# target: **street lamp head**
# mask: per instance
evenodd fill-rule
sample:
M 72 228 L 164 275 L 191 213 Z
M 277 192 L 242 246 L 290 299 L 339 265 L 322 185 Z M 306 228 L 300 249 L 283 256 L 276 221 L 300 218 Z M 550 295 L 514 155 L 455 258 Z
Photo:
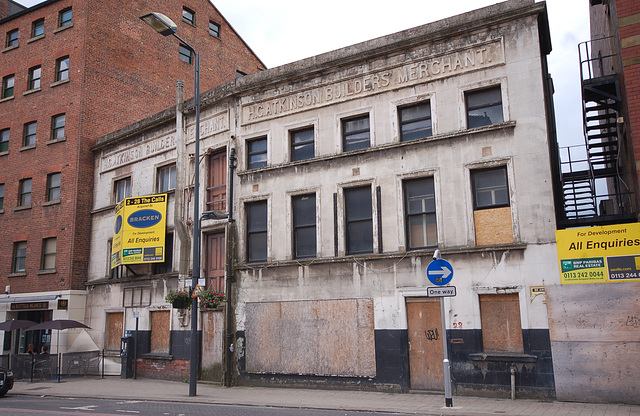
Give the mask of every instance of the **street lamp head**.
M 163 14 L 154 12 L 141 17 L 139 18 L 149 25 L 156 31 L 164 36 L 167 36 L 175 34 L 177 30 L 177 25 L 169 18 Z

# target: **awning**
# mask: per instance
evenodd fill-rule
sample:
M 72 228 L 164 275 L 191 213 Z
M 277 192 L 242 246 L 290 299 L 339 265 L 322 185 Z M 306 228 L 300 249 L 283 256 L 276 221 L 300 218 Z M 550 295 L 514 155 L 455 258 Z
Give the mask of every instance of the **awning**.
M 12 297 L 0 298 L 0 303 L 5 303 L 28 302 L 49 301 L 57 299 L 60 295 L 43 295 L 39 296 L 30 296 L 18 297 L 14 296 Z

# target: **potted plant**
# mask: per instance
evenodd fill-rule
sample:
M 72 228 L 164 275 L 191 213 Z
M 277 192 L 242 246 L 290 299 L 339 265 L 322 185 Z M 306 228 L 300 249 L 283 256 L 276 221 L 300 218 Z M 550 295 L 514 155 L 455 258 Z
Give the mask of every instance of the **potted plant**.
M 201 292 L 199 307 L 204 309 L 205 308 L 209 309 L 216 308 L 221 302 L 225 301 L 225 296 L 223 293 L 217 292 L 213 290 L 208 289 Z
M 170 290 L 168 294 L 166 295 L 165 300 L 169 303 L 171 303 L 173 308 L 178 309 L 190 309 L 191 305 L 191 300 L 188 291 L 177 289 L 179 290 Z

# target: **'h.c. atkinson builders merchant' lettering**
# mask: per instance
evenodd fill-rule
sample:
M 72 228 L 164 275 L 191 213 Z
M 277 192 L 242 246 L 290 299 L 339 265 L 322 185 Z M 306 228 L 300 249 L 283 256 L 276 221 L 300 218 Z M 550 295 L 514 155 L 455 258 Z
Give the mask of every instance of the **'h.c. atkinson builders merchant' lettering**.
M 364 95 L 380 92 L 401 86 L 405 86 L 447 77 L 504 63 L 504 47 L 500 38 L 491 42 L 439 55 L 431 56 L 410 64 L 370 73 L 292 94 L 279 96 L 272 99 L 248 104 L 242 107 L 242 120 L 243 124 L 251 123 L 327 105 Z

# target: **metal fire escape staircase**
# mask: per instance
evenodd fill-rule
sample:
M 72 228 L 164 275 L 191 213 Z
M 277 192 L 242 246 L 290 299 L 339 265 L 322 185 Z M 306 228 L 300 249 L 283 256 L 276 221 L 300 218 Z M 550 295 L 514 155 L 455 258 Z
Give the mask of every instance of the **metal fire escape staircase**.
M 601 225 L 632 220 L 636 216 L 628 211 L 630 204 L 625 203 L 629 196 L 621 171 L 619 139 L 623 136 L 620 127 L 622 104 L 618 75 L 615 71 L 615 54 L 602 52 L 611 50 L 612 38 L 607 38 L 581 43 L 579 47 L 581 73 L 583 124 L 585 145 L 560 149 L 561 177 L 564 214 L 561 227 Z M 598 51 L 597 56 L 593 56 L 593 51 Z

